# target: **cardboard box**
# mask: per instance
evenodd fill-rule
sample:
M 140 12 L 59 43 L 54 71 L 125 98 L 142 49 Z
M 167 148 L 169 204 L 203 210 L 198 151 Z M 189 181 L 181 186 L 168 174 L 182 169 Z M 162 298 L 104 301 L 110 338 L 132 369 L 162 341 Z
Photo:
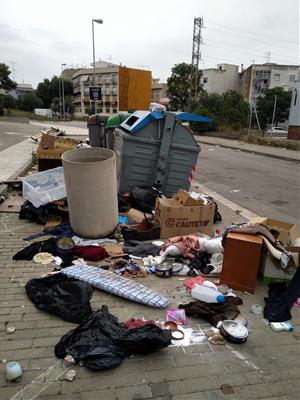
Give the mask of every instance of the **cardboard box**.
M 177 236 L 186 235 L 199 232 L 204 233 L 208 235 L 212 235 L 215 206 L 213 203 L 209 203 L 205 204 L 203 200 L 198 201 L 190 197 L 187 192 L 183 190 L 179 190 L 173 198 L 156 198 L 155 220 L 160 224 L 161 229 L 160 234 L 160 238 L 165 239 Z
M 256 218 L 252 218 L 249 223 L 256 224 L 263 224 L 267 226 L 268 228 L 273 229 L 279 232 L 279 235 L 278 240 L 285 246 L 290 246 L 294 243 L 298 236 L 297 229 L 296 225 L 273 219 L 264 217 L 260 217 Z
M 272 282 L 286 282 L 291 280 L 296 270 L 295 268 L 289 268 L 286 272 L 282 269 L 280 265 L 280 261 L 275 259 L 268 251 L 263 251 L 261 261 L 261 265 L 259 274 L 260 278 L 264 283 L 268 284 Z

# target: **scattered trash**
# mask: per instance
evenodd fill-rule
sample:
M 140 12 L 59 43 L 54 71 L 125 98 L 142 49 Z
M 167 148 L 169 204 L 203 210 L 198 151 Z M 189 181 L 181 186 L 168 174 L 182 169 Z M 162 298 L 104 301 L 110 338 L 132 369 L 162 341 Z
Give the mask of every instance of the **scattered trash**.
M 64 380 L 65 379 L 67 381 L 71 382 L 75 380 L 76 375 L 76 371 L 72 369 L 70 370 L 66 373 Z
M 204 330 L 204 334 L 208 337 L 208 341 L 213 344 L 216 345 L 223 345 L 226 343 L 226 339 L 220 334 L 218 330 L 208 329 L 209 330 Z
M 261 306 L 258 304 L 253 304 L 250 308 L 251 312 L 257 315 L 261 315 L 263 310 Z
M 187 320 L 185 310 L 181 309 L 169 308 L 167 311 L 167 322 L 173 322 L 177 324 L 181 324 L 185 325 L 187 324 Z
M 11 334 L 15 332 L 16 328 L 12 326 L 8 326 L 6 329 L 6 333 L 9 334 Z
M 240 192 L 240 190 L 230 190 L 230 193 L 236 193 Z
M 52 254 L 45 252 L 40 252 L 42 253 L 38 253 L 33 257 L 33 261 L 36 263 L 39 263 L 43 265 L 46 265 L 52 262 L 53 261 L 53 257 Z
M 294 331 L 294 327 L 293 324 L 288 321 L 286 322 L 270 322 L 270 326 L 272 329 L 273 330 L 277 332 L 282 331 L 286 331 L 290 332 Z
M 64 357 L 64 362 L 68 365 L 74 365 L 76 362 L 74 358 L 70 355 L 66 355 L 68 356 Z
M 11 382 L 15 382 L 17 383 L 21 381 L 22 377 L 22 369 L 21 365 L 17 362 L 15 361 L 11 361 L 6 364 L 6 379 Z
M 227 395 L 227 394 L 231 395 L 229 394 L 233 394 L 235 393 L 234 389 L 231 385 L 227 384 L 222 384 L 220 388 L 223 394 Z

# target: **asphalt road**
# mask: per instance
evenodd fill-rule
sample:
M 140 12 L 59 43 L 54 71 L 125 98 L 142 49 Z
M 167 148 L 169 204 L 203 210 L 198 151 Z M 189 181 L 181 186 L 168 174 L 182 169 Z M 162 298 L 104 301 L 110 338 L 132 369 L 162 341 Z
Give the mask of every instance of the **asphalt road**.
M 281 160 L 235 150 L 201 144 L 201 152 L 198 161 L 195 179 L 200 183 L 228 199 L 249 210 L 261 216 L 283 220 L 287 222 L 298 224 L 298 231 L 300 234 L 300 203 L 299 199 L 300 195 L 300 168 L 298 163 Z
M 28 136 L 37 134 L 41 129 L 41 127 L 35 126 L 29 124 L 23 123 L 8 122 L 4 121 L 0 121 L 0 151 L 1 151 L 26 139 Z

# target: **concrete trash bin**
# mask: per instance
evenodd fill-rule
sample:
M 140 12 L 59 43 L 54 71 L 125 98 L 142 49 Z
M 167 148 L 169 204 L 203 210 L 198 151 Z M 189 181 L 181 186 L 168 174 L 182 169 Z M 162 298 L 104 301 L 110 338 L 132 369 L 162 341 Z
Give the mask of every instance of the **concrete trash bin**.
M 74 231 L 78 236 L 86 238 L 97 238 L 104 237 L 111 234 L 115 229 L 118 223 L 118 206 L 117 191 L 116 168 L 116 160 L 115 153 L 111 150 L 94 147 L 96 148 L 88 148 L 76 149 L 66 152 L 62 155 L 62 159 L 71 226 Z

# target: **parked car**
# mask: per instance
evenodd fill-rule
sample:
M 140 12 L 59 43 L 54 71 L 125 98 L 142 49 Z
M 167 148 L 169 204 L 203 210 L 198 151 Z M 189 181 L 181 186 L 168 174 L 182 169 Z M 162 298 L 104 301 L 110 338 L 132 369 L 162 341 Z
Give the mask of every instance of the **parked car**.
M 284 134 L 282 135 L 286 134 L 287 136 L 288 132 L 287 128 L 283 127 L 278 127 L 278 126 L 276 127 L 272 127 L 268 128 L 267 133 L 272 135 L 273 134 Z

